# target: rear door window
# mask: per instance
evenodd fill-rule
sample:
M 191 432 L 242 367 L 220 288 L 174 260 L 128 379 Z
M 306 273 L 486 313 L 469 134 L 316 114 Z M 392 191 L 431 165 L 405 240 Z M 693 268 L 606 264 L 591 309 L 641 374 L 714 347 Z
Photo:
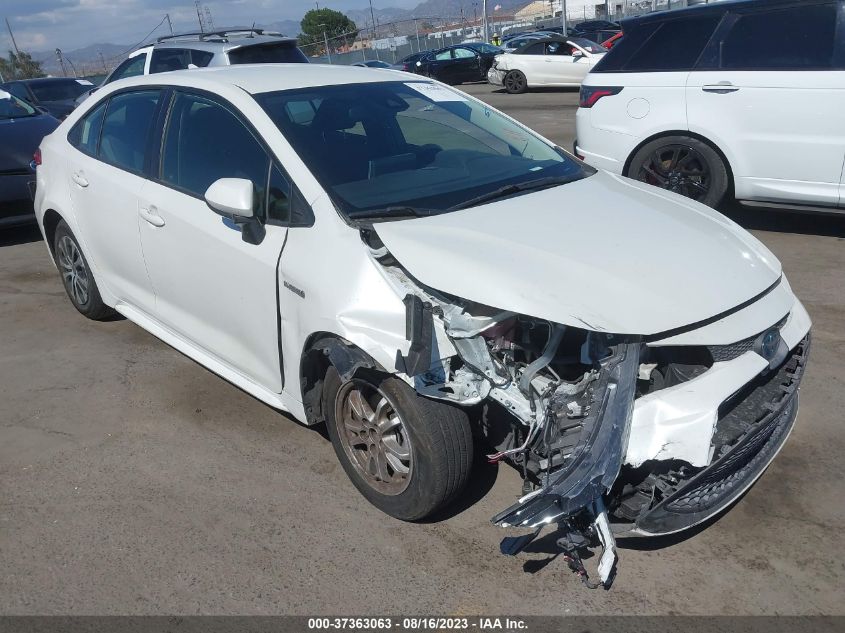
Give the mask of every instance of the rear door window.
M 228 52 L 230 64 L 282 63 L 309 63 L 305 56 L 293 42 L 278 42 L 280 43 L 260 44 L 239 47 Z
M 123 62 L 117 67 L 109 78 L 107 84 L 120 79 L 135 76 L 143 74 L 147 55 L 144 53 L 128 59 Z
M 649 38 L 629 58 L 622 68 L 626 71 L 687 71 L 692 70 L 720 20 L 722 16 L 706 16 L 702 17 L 668 20 L 662 22 Z M 621 48 L 617 52 L 617 56 L 622 52 Z
M 98 143 L 103 120 L 107 104 L 103 103 L 97 107 L 75 124 L 68 136 L 68 141 L 75 147 L 81 151 L 91 156 L 96 156 Z
M 139 173 L 143 172 L 147 148 L 160 95 L 157 89 L 118 94 L 110 99 L 103 122 L 98 157 L 107 163 L 132 172 Z
M 191 51 L 186 49 L 166 48 L 153 50 L 150 66 L 150 74 L 164 72 L 186 69 L 191 62 Z
M 740 16 L 722 42 L 721 51 L 721 67 L 725 69 L 742 70 L 807 70 L 831 68 L 835 45 L 836 6 L 830 3 L 756 12 Z

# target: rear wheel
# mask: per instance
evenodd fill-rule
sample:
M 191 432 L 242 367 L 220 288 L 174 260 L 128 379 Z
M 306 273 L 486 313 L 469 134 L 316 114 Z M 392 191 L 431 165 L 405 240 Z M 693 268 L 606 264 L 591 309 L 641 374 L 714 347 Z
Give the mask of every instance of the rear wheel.
M 80 313 L 92 320 L 102 320 L 114 316 L 114 311 L 102 301 L 100 294 L 89 265 L 74 235 L 66 223 L 62 219 L 57 226 L 54 237 L 54 251 L 56 263 L 60 273 L 65 290 L 71 302 Z
M 328 432 L 339 460 L 355 486 L 372 504 L 393 517 L 404 520 L 420 520 L 445 507 L 461 492 L 468 478 L 472 462 L 472 438 L 466 413 L 452 406 L 423 398 L 404 382 L 394 377 L 358 377 L 343 382 L 334 366 L 327 370 L 323 391 L 323 405 L 326 412 Z
M 513 94 L 523 94 L 527 89 L 527 80 L 524 74 L 518 70 L 512 70 L 505 75 L 504 82 L 504 86 L 508 93 Z
M 682 195 L 712 207 L 718 206 L 728 189 L 729 177 L 725 163 L 716 151 L 706 143 L 698 139 L 684 136 L 671 136 L 650 141 L 633 156 L 627 176 Z

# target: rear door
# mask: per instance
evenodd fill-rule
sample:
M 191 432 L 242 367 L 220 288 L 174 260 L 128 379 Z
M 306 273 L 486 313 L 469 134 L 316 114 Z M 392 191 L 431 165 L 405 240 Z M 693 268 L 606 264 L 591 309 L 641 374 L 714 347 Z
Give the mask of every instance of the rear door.
M 708 137 L 725 152 L 733 170 L 736 198 L 834 206 L 838 203 L 845 153 L 845 67 L 834 63 L 837 22 L 837 2 L 808 0 L 797 6 L 739 11 L 728 15 L 699 63 L 699 69 L 691 73 L 687 82 L 687 104 L 690 130 Z
M 253 382 L 280 394 L 282 386 L 279 343 L 279 310 L 277 304 L 277 267 L 287 231 L 284 225 L 290 206 L 290 183 L 243 116 L 229 103 L 207 95 L 178 90 L 174 95 L 161 146 L 160 164 L 140 194 L 144 216 L 140 229 L 144 256 L 156 294 L 155 315 L 162 323 Z M 254 183 L 255 211 L 267 231 L 258 245 L 244 241 L 240 227 L 212 211 L 203 199 L 208 186 L 222 177 L 246 178 Z
M 98 281 L 106 286 L 117 299 L 149 311 L 154 307 L 154 297 L 145 266 L 138 235 L 139 211 L 138 196 L 144 182 L 146 163 L 149 153 L 154 121 L 162 93 L 156 88 L 117 93 L 86 115 L 72 130 L 69 140 L 76 149 L 69 158 L 70 189 L 76 217 L 81 229 L 80 238 L 98 274 Z

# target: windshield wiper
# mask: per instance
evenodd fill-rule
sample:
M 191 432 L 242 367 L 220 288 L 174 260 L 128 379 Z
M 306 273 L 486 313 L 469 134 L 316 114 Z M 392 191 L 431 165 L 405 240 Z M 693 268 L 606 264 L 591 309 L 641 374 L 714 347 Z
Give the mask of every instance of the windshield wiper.
M 546 177 L 519 183 L 514 183 L 506 185 L 485 194 L 472 198 L 450 208 L 449 210 L 460 210 L 513 195 L 519 193 L 527 191 L 544 189 L 568 183 L 579 178 L 577 177 L 565 177 L 558 176 L 554 177 Z
M 347 214 L 350 219 L 392 218 L 413 217 L 424 217 L 432 215 L 440 212 L 438 210 L 411 206 L 391 206 L 386 208 L 352 211 Z

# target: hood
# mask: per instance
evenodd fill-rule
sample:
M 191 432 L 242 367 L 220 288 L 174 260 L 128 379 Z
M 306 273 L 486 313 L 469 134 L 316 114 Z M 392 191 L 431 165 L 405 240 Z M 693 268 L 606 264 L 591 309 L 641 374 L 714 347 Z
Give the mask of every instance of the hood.
M 737 307 L 772 286 L 781 276 L 780 262 L 761 243 L 736 224 L 711 209 L 680 196 L 601 171 L 590 177 L 565 185 L 456 212 L 429 217 L 376 224 L 377 233 L 394 257 L 419 281 L 435 289 L 493 307 L 580 328 L 624 334 L 651 335 L 697 323 Z
M 0 172 L 28 169 L 34 153 L 40 144 L 43 137 L 55 130 L 59 123 L 53 116 L 44 114 L 34 116 L 22 117 L 11 119 L 0 119 Z

